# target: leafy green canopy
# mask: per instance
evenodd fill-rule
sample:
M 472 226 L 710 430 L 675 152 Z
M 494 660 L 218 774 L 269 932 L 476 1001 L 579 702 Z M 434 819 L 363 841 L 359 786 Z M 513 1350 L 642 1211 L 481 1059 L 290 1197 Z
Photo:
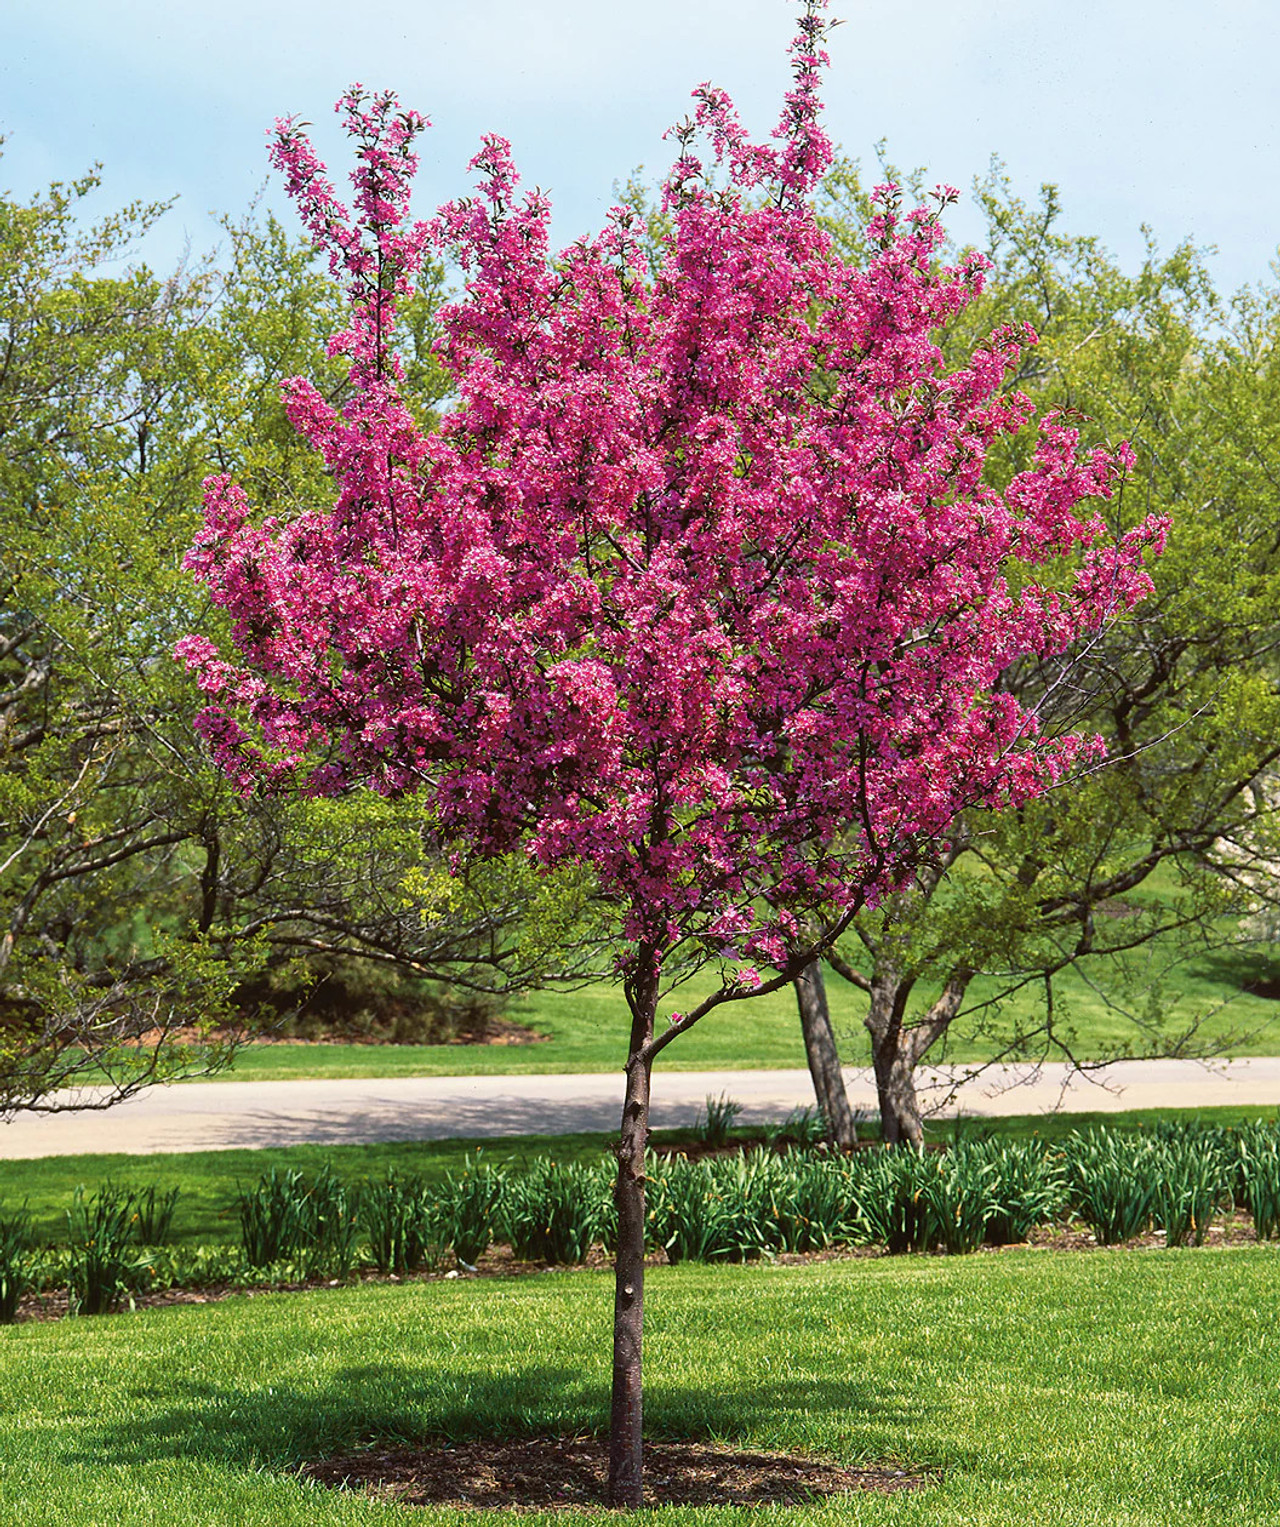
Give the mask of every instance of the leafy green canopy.
M 499 872 L 444 891 L 422 809 L 373 801 L 245 803 L 207 764 L 192 733 L 193 689 L 167 656 L 177 636 L 193 629 L 218 631 L 220 618 L 179 567 L 197 524 L 201 480 L 213 470 L 240 473 L 264 503 L 286 510 L 316 493 L 318 470 L 284 417 L 280 381 L 305 369 L 334 403 L 346 390 L 346 363 L 326 353 L 338 295 L 311 255 L 272 220 L 226 224 L 222 255 L 164 278 L 129 262 L 134 243 L 166 209 L 137 203 L 94 223 L 89 216 L 97 174 L 24 202 L 0 197 L 0 1108 L 62 1105 L 49 1094 L 68 1084 L 102 1084 L 101 1102 L 150 1080 L 220 1060 L 220 1050 L 173 1043 L 220 1020 L 238 979 L 255 966 L 292 957 L 349 959 L 353 953 L 419 978 L 450 975 L 498 990 L 527 981 L 562 942 L 580 887 L 534 888 L 529 877 Z M 442 274 L 432 270 L 423 295 L 407 308 L 396 336 L 412 404 L 428 427 L 443 384 L 430 350 Z M 507 930 L 534 903 L 529 936 L 517 951 Z

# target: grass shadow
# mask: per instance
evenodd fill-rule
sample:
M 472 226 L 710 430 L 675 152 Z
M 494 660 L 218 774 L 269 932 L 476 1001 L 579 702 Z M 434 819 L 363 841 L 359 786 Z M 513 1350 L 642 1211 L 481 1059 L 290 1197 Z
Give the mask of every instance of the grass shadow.
M 531 1365 L 517 1374 L 479 1371 L 442 1374 L 422 1365 L 372 1363 L 348 1367 L 307 1386 L 268 1384 L 252 1389 L 220 1384 L 210 1379 L 179 1381 L 168 1387 L 176 1401 L 147 1415 L 143 1409 L 127 1422 L 103 1425 L 82 1435 L 62 1456 L 67 1463 L 126 1465 L 190 1457 L 252 1467 L 286 1467 L 302 1460 L 377 1443 L 420 1443 L 426 1438 L 463 1440 L 495 1435 L 525 1436 L 552 1429 L 568 1433 L 595 1430 L 607 1412 L 607 1398 L 598 1384 L 569 1367 Z
M 474 1370 L 443 1375 L 421 1365 L 374 1363 L 348 1367 L 314 1385 L 239 1388 L 209 1380 L 177 1382 L 172 1388 L 176 1401 L 148 1415 L 141 1403 L 132 1419 L 82 1431 L 60 1456 L 68 1464 L 125 1467 L 191 1457 L 235 1467 L 279 1469 L 363 1447 L 420 1445 L 427 1441 L 602 1434 L 608 1427 L 608 1397 L 604 1384 L 569 1366 L 531 1365 L 515 1374 Z M 656 1438 L 689 1441 L 759 1437 L 796 1431 L 796 1417 L 839 1415 L 844 1433 L 865 1429 L 882 1435 L 920 1422 L 920 1398 L 884 1390 L 852 1374 L 848 1379 L 801 1379 L 718 1388 L 663 1380 L 655 1374 L 647 1390 L 646 1433 Z
M 1236 986 L 1242 991 L 1268 1001 L 1280 1001 L 1280 963 L 1271 953 L 1255 950 L 1208 951 L 1197 958 L 1196 969 L 1209 979 L 1225 986 Z

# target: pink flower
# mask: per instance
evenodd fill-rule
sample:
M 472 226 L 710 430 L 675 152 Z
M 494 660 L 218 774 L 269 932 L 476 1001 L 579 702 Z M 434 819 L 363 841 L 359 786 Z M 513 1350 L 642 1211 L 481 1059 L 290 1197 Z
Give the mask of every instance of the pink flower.
M 242 489 L 220 477 L 206 484 L 206 522 L 187 563 L 232 619 L 239 655 L 224 658 L 205 637 L 186 637 L 177 653 L 219 703 L 199 723 L 209 746 L 238 783 L 330 794 L 362 784 L 387 794 L 429 788 L 436 822 L 464 858 L 522 848 L 539 865 L 588 867 L 626 929 L 620 969 L 685 950 L 728 961 L 739 996 L 762 984 L 757 965 L 784 966 L 810 935 L 886 895 L 965 807 L 1023 802 L 1059 782 L 1095 744 L 1043 735 L 1037 717 L 996 686 L 1011 663 L 1060 653 L 1125 610 L 1150 587 L 1142 563 L 1164 534 L 1155 521 L 1113 539 L 1097 510 L 1133 462 L 1128 447 L 1082 454 L 1076 432 L 1005 388 L 1033 331 L 1011 325 L 947 371 L 935 338 L 981 291 L 983 259 L 940 264 L 940 214 L 956 193 L 940 186 L 930 206 L 905 212 L 900 187 L 877 187 L 865 269 L 835 256 L 808 201 L 831 156 L 820 122 L 821 16 L 814 0 L 792 52 L 793 82 L 772 141 L 753 143 L 724 91 L 703 85 L 677 140 L 660 227 L 615 208 L 602 235 L 552 253 L 547 198 L 521 191 L 508 142 L 488 136 L 473 162 L 478 191 L 415 223 L 409 205 L 423 118 L 357 86 L 338 104 L 357 150 L 351 206 L 341 203 L 303 131 L 289 119 L 278 123 L 272 155 L 311 235 L 346 285 L 351 317 L 331 347 L 350 358 L 349 400 L 337 411 L 303 378 L 285 383 L 287 416 L 332 474 L 334 498 L 283 523 L 256 524 Z M 432 435 L 421 431 L 401 397 L 392 339 L 396 311 L 425 259 L 456 257 L 467 284 L 438 317 L 454 404 Z M 993 442 L 1037 426 L 1032 461 L 997 492 L 984 475 Z M 1027 573 L 1074 558 L 1075 581 Z

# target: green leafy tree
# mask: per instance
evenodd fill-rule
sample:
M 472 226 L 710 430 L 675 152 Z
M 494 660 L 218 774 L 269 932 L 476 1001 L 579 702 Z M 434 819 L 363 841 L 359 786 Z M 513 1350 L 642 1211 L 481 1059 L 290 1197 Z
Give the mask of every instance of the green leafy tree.
M 166 744 L 163 718 L 176 704 L 178 687 L 159 666 L 167 595 L 182 599 L 164 530 L 198 480 L 200 453 L 190 431 L 171 431 L 160 422 L 191 410 L 191 332 L 210 283 L 202 271 L 162 281 L 143 268 L 107 274 L 165 208 L 135 205 L 84 229 L 78 214 L 98 180 L 92 175 L 25 204 L 0 201 L 0 695 L 0 1096 L 7 1105 L 30 1104 L 71 1079 L 98 1080 L 117 1093 L 172 1070 L 176 1055 L 162 1043 L 137 1046 L 140 1035 L 171 1029 L 184 998 L 203 977 L 196 942 L 154 933 L 130 960 L 110 945 L 128 897 L 145 886 L 188 836 L 174 806 L 189 784 L 190 748 Z M 158 963 L 171 973 L 165 985 L 124 979 Z
M 1280 749 L 1276 646 L 1280 631 L 1280 545 L 1275 508 L 1280 469 L 1280 299 L 1273 288 L 1220 304 L 1196 251 L 1185 245 L 1162 257 L 1152 243 L 1137 274 L 1125 274 L 1095 240 L 1064 233 L 1056 193 L 1047 186 L 1034 206 L 1019 200 L 997 169 L 980 189 L 993 265 L 984 297 L 965 316 L 979 331 L 1012 316 L 1031 314 L 1041 337 L 1010 384 L 1070 416 L 1098 440 L 1131 439 L 1139 462 L 1114 512 L 1130 523 L 1155 510 L 1172 518 L 1167 550 L 1152 566 L 1156 592 L 1127 621 L 1072 658 L 1073 670 L 1023 665 L 1007 678 L 1021 699 L 1038 706 L 1046 727 L 1095 730 L 1112 755 L 1107 765 L 1015 813 L 966 816 L 944 851 L 905 889 L 858 923 L 829 963 L 864 994 L 885 1139 L 919 1142 L 922 1126 L 914 1073 L 926 1056 L 942 1052 L 953 1024 L 981 1034 L 997 1058 L 1077 1057 L 1055 979 L 1070 967 L 1133 1021 L 1119 1054 L 1190 1054 L 1205 1050 L 1195 1023 L 1168 1019 L 1151 968 L 1221 939 L 1221 919 L 1250 909 L 1271 884 L 1278 822 L 1272 775 Z M 862 194 L 849 166 L 830 185 L 836 225 Z M 823 998 L 819 988 L 798 991 L 803 1011 Z M 1010 1001 L 1031 988 L 1040 1002 Z
M 222 1063 L 228 1048 L 212 1041 L 249 973 L 284 962 L 302 963 L 301 984 L 337 963 L 395 970 L 412 982 L 445 980 L 500 994 L 557 967 L 590 889 L 565 882 L 536 887 L 518 866 L 471 877 L 443 895 L 429 820 L 358 796 L 338 802 L 245 802 L 205 761 L 190 724 L 201 698 L 168 655 L 176 638 L 193 629 L 218 630 L 219 618 L 180 567 L 197 523 L 203 476 L 233 470 L 282 513 L 315 494 L 317 466 L 285 419 L 279 383 L 301 370 L 337 402 L 346 387 L 346 362 L 325 352 L 338 297 L 309 248 L 289 239 L 271 218 L 227 225 L 220 259 L 162 277 L 128 262 L 134 243 L 166 209 L 138 204 L 93 223 L 85 215 L 99 181 L 96 173 L 26 202 L 0 197 L 0 1110 L 66 1107 L 66 1087 L 95 1087 L 74 1101 L 106 1106 L 151 1081 Z M 442 385 L 431 350 L 441 271 L 407 309 L 397 336 L 415 409 L 428 426 Z

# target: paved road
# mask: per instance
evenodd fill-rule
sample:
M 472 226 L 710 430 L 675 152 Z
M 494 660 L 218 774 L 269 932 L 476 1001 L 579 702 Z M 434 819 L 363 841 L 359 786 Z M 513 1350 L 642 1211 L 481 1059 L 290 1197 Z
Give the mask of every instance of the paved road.
M 604 1074 L 201 1083 L 155 1088 L 109 1111 L 20 1116 L 0 1127 L 0 1158 L 18 1159 L 96 1152 L 139 1154 L 315 1143 L 331 1144 L 612 1130 L 618 1125 L 622 1093 L 620 1076 Z M 1280 1057 L 1206 1065 L 1189 1061 L 1122 1062 L 1086 1077 L 1069 1075 L 1064 1065 L 1045 1065 L 1033 1076 L 1027 1068 L 995 1068 L 964 1084 L 943 1113 L 988 1116 L 1054 1111 L 1259 1104 L 1280 1106 Z M 654 1081 L 654 1127 L 692 1124 L 708 1095 L 726 1094 L 742 1104 L 744 1124 L 777 1119 L 814 1100 L 807 1071 L 778 1070 L 734 1072 L 658 1072 Z M 852 1106 L 874 1114 L 875 1092 L 869 1071 L 849 1069 L 846 1074 Z M 928 1070 L 921 1078 L 938 1102 L 949 1079 Z

